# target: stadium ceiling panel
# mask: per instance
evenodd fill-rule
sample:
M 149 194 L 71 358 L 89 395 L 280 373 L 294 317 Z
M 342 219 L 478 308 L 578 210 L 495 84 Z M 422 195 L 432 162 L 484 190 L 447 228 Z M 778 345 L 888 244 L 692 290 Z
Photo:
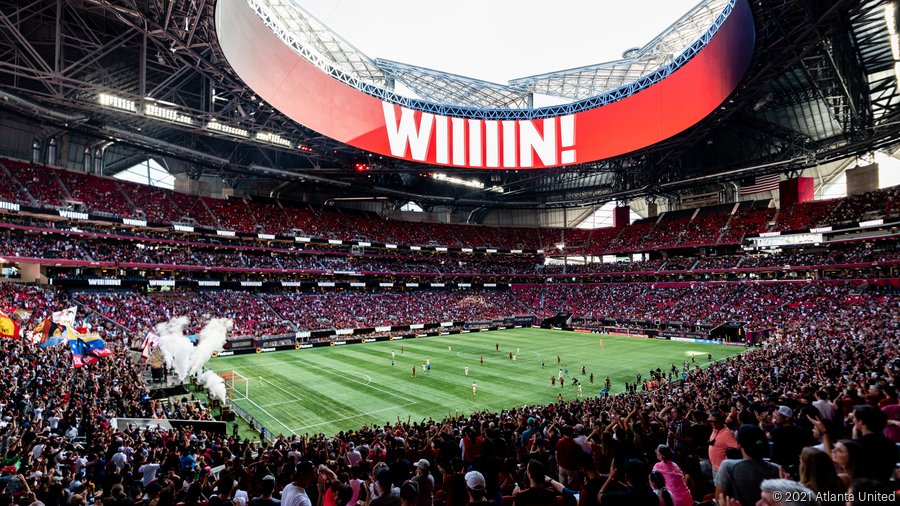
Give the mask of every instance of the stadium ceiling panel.
M 402 83 L 420 98 L 443 104 L 477 108 L 527 108 L 531 106 L 531 94 L 513 89 L 503 85 L 402 63 L 383 59 L 374 60 L 379 68 L 396 81 Z
M 700 3 L 643 47 L 627 51 L 621 60 L 515 79 L 509 81 L 510 87 L 534 93 L 579 100 L 599 95 L 623 86 L 640 78 L 659 68 L 669 64 L 713 24 L 728 4 L 728 0 L 711 0 Z

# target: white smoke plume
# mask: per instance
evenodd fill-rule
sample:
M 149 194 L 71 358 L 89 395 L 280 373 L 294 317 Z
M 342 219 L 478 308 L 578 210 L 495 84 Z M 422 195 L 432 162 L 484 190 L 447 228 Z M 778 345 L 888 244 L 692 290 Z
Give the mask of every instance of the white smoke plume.
M 221 400 L 225 400 L 226 394 L 226 389 L 224 380 L 222 377 L 211 371 L 207 370 L 202 373 L 197 381 L 207 389 L 211 398 Z
M 166 365 L 172 368 L 179 380 L 182 382 L 187 375 L 191 361 L 191 356 L 195 346 L 184 336 L 183 331 L 184 327 L 189 324 L 189 318 L 185 316 L 180 316 L 172 319 L 166 322 L 160 323 L 155 326 L 155 331 L 159 338 L 158 345 L 163 354 Z
M 156 325 L 155 330 L 159 337 L 158 345 L 163 354 L 167 366 L 171 367 L 180 382 L 190 375 L 199 375 L 213 354 L 223 350 L 227 335 L 233 326 L 233 320 L 226 318 L 213 318 L 201 330 L 195 346 L 189 339 L 185 337 L 183 331 L 190 321 L 188 317 L 182 316 Z
M 198 340 L 191 357 L 189 374 L 194 375 L 199 374 L 211 357 L 213 353 L 217 353 L 223 351 L 226 340 L 227 332 L 231 330 L 233 326 L 233 320 L 228 318 L 212 318 L 203 328 L 200 332 Z

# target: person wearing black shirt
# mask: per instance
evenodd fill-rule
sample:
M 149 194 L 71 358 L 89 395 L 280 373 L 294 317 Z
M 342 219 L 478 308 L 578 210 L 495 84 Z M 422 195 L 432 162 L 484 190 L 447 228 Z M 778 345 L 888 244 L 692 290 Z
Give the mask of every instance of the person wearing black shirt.
M 280 501 L 272 497 L 276 482 L 275 476 L 271 475 L 268 475 L 263 478 L 259 488 L 260 496 L 253 499 L 249 502 L 249 506 L 280 506 Z
M 544 465 L 536 460 L 531 460 L 528 465 L 527 470 L 528 487 L 523 489 L 517 484 L 513 494 L 514 502 L 515 506 L 557 506 L 556 495 L 545 488 L 546 474 Z
M 862 405 L 855 408 L 853 415 L 855 441 L 859 443 L 862 449 L 859 468 L 855 478 L 865 478 L 874 479 L 886 484 L 891 479 L 898 457 L 897 446 L 883 434 L 887 419 L 886 415 L 880 410 L 872 406 Z

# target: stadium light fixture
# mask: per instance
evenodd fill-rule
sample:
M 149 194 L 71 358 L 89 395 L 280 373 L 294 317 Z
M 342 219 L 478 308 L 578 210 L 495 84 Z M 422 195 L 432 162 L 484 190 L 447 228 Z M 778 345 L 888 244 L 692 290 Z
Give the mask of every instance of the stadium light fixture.
M 248 138 L 249 134 L 248 130 L 223 124 L 214 120 L 209 122 L 206 126 L 207 129 L 216 131 L 237 137 Z
M 288 148 L 292 147 L 291 141 L 277 134 L 263 131 L 256 134 L 256 140 L 258 141 L 272 144 Z
M 145 115 L 177 123 L 188 125 L 193 125 L 194 121 L 192 117 L 182 114 L 175 110 L 161 107 L 151 104 L 147 104 L 144 109 Z
M 107 107 L 133 112 L 137 112 L 137 109 L 135 101 L 112 95 L 101 93 L 98 98 L 100 105 Z
M 884 16 L 889 36 L 889 41 L 892 55 L 894 62 L 894 73 L 899 87 L 900 85 L 900 37 L 897 32 L 896 13 L 893 2 L 887 2 L 884 6 Z

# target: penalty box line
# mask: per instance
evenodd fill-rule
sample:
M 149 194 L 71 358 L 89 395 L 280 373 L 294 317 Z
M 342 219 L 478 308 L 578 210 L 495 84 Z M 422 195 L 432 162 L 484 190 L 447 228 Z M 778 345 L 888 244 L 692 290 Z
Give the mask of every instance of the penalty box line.
M 306 425 L 292 429 L 288 429 L 295 433 L 297 431 L 329 424 L 350 419 L 372 415 L 378 413 L 396 409 L 400 409 L 409 406 L 419 403 L 416 401 L 410 401 L 410 402 L 403 404 L 377 410 L 347 416 L 314 424 Z

